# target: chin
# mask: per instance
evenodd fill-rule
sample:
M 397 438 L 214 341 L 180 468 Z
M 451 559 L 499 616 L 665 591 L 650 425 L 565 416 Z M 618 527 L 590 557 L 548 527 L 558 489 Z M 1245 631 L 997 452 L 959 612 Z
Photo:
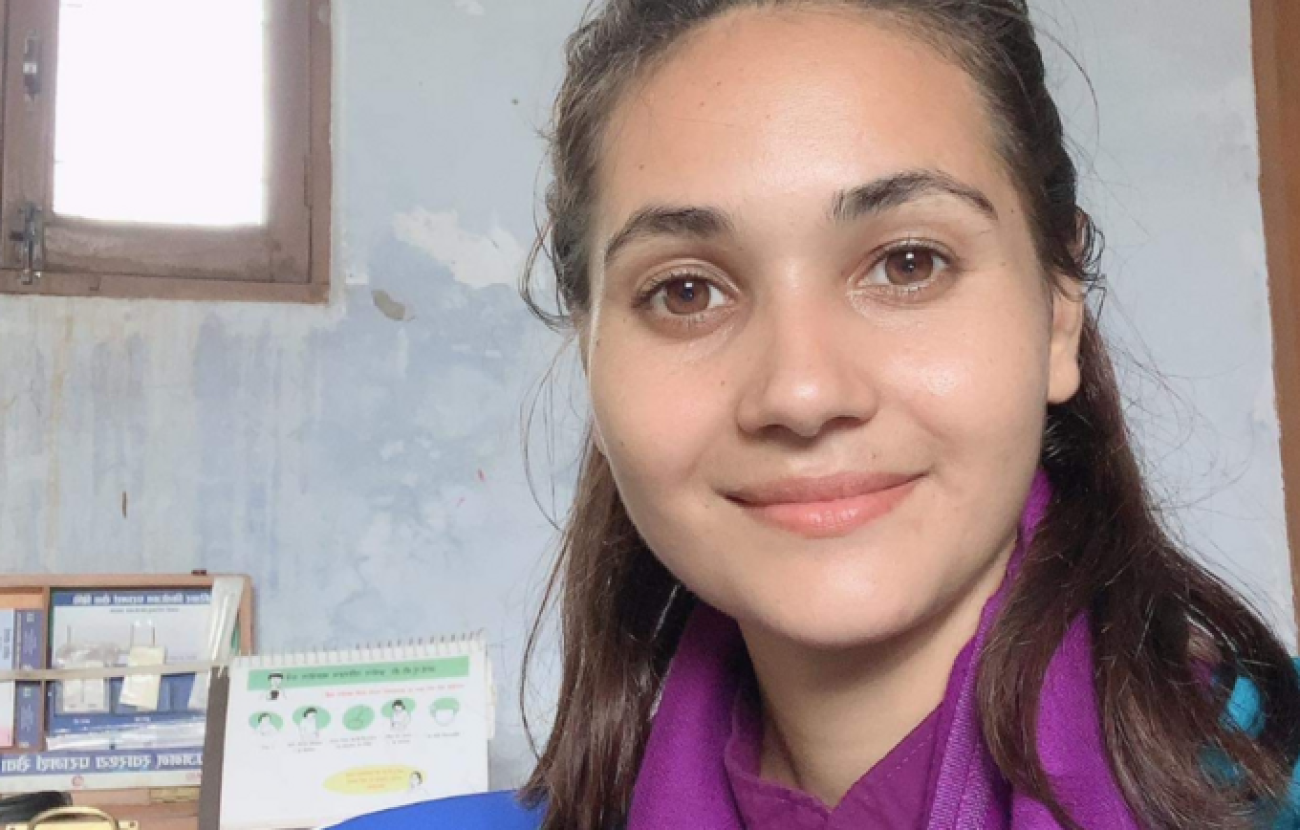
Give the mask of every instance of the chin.
M 771 636 L 808 649 L 834 651 L 876 646 L 904 636 L 922 626 L 927 618 L 926 608 L 912 601 L 905 601 L 906 592 L 894 590 L 884 602 L 879 598 L 867 599 L 854 595 L 803 597 L 789 597 L 784 601 L 760 607 L 748 602 L 733 615 L 742 625 L 759 627 Z

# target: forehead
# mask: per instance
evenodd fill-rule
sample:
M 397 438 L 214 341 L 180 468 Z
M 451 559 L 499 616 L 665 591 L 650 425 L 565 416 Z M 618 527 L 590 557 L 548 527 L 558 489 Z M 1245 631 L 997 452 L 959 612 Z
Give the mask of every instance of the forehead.
M 899 21 L 860 11 L 805 7 L 798 9 L 751 9 L 730 13 L 699 28 L 622 97 L 608 125 L 599 168 L 600 225 L 610 224 L 648 201 L 742 205 L 761 202 L 777 194 L 825 199 L 829 193 L 905 169 L 935 169 L 990 188 L 1004 176 L 982 98 L 973 79 L 943 53 L 910 33 Z

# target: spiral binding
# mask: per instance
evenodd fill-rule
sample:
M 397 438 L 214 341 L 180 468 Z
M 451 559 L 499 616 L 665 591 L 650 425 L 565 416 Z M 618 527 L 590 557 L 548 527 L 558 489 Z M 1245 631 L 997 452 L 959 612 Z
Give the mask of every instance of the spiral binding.
M 354 663 L 398 661 L 483 654 L 486 650 L 485 632 L 481 630 L 476 632 L 383 642 L 362 646 L 347 647 L 339 649 L 315 649 L 304 651 L 289 651 L 234 657 L 230 667 L 244 669 L 262 669 Z

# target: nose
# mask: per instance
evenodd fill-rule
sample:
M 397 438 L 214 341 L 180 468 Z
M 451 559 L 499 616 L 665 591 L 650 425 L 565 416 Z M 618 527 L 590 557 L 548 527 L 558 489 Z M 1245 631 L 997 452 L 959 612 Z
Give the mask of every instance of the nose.
M 738 404 L 737 419 L 740 429 L 755 436 L 774 432 L 784 432 L 809 440 L 829 429 L 868 422 L 876 413 L 879 400 L 866 321 L 843 306 L 844 299 L 794 295 L 793 290 L 780 298 L 774 298 L 752 319 L 749 328 L 751 363 Z

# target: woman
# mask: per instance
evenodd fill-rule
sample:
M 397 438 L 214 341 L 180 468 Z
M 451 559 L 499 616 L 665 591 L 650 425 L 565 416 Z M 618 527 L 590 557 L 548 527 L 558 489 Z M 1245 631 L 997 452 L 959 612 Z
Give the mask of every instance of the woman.
M 395 700 L 391 704 L 390 729 L 395 732 L 403 732 L 408 730 L 411 718 L 410 714 L 404 701 L 400 700 Z
M 1024 0 L 611 0 L 571 39 L 554 140 L 549 239 L 563 322 L 576 330 L 594 408 L 589 443 L 555 578 L 563 619 L 564 674 L 555 725 L 524 795 L 462 799 L 370 821 L 414 826 L 762 830 L 773 828 L 1247 828 L 1297 826 L 1288 785 L 1300 748 L 1300 689 L 1284 648 L 1253 613 L 1177 549 L 1159 525 L 1129 445 L 1109 360 L 1084 296 L 1096 279 L 1093 224 L 1077 203 L 1076 179 Z
M 318 709 L 315 707 L 307 707 L 303 712 L 299 722 L 300 739 L 307 741 L 314 741 L 319 739 L 319 726 Z

